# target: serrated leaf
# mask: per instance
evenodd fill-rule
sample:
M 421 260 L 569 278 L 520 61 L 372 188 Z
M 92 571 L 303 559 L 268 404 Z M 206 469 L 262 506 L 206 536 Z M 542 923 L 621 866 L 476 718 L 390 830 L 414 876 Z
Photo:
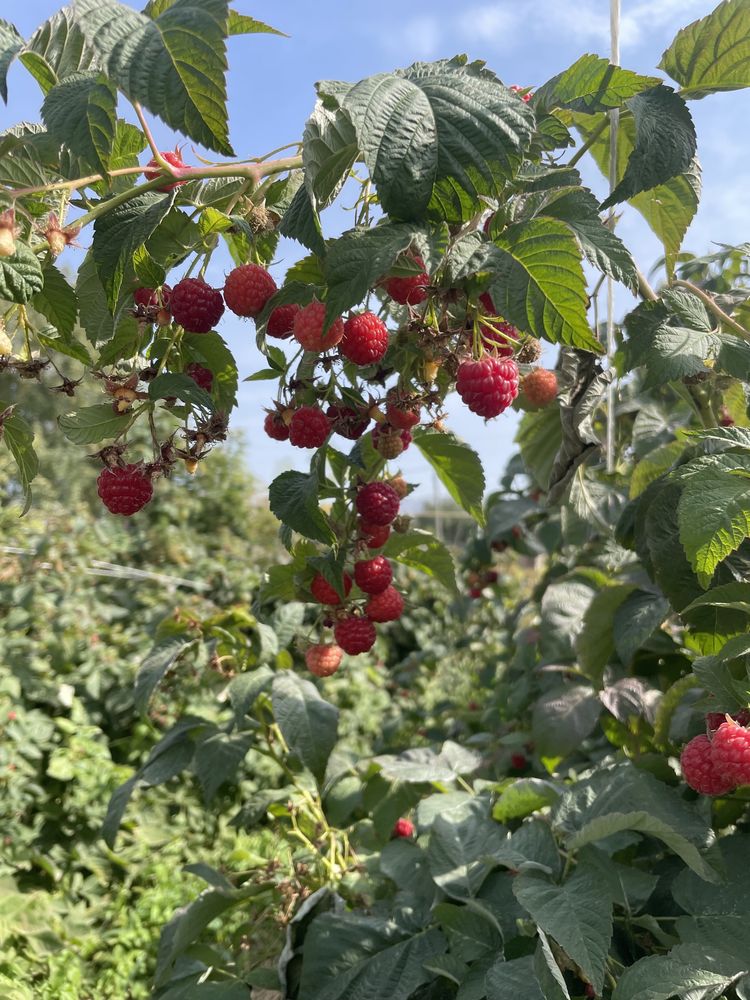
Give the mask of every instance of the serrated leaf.
M 104 404 L 80 408 L 76 411 L 62 415 L 58 419 L 59 425 L 65 436 L 75 444 L 93 444 L 112 439 L 122 432 L 131 420 L 130 414 L 115 414 L 110 405 Z
M 85 347 L 71 336 L 70 338 L 48 336 L 50 335 L 37 331 L 35 335 L 39 343 L 49 351 L 57 352 L 78 361 L 82 364 L 88 366 L 93 366 L 93 361 L 89 353 Z
M 554 804 L 559 798 L 560 792 L 551 782 L 536 778 L 520 778 L 503 788 L 493 808 L 492 817 L 502 823 L 515 819 L 521 819 L 547 806 Z
M 278 232 L 282 235 L 297 240 L 318 256 L 325 257 L 326 249 L 322 234 L 322 228 L 319 216 L 311 201 L 307 188 L 303 185 L 297 191 L 278 228 Z
M 198 406 L 212 413 L 215 405 L 213 399 L 209 393 L 199 387 L 190 376 L 180 373 L 163 373 L 149 383 L 148 389 L 149 397 L 154 400 L 165 399 L 175 397 L 189 404 Z
M 382 551 L 384 555 L 404 565 L 433 577 L 449 590 L 456 593 L 457 589 L 453 556 L 447 546 L 428 532 L 412 531 L 405 534 L 393 534 Z
M 229 413 L 237 404 L 238 375 L 236 359 L 220 335 L 214 331 L 206 334 L 183 334 L 182 343 L 183 353 L 189 352 L 191 358 L 205 364 L 212 372 L 214 376 L 211 395 L 215 401 L 217 409 Z
M 680 84 L 683 97 L 695 99 L 716 92 L 741 89 L 750 86 L 750 8 L 745 1 L 725 0 L 711 13 L 683 28 L 663 55 L 659 66 Z
M 283 37 L 290 37 L 283 32 L 261 21 L 247 15 L 242 14 L 232 9 L 229 10 L 228 30 L 230 35 L 247 34 L 271 34 Z
M 65 339 L 70 338 L 75 327 L 78 310 L 78 303 L 76 293 L 52 262 L 48 260 L 45 264 L 43 271 L 43 287 L 34 297 L 32 301 L 33 307 L 44 316 Z
M 304 182 L 312 204 L 319 210 L 331 203 L 340 191 L 354 163 L 359 151 L 355 130 L 349 115 L 341 109 L 328 110 L 320 100 L 305 125 L 302 154 L 304 167 Z
M 80 28 L 105 65 L 109 76 L 129 99 L 138 103 L 160 117 L 170 127 L 212 150 L 231 156 L 233 151 L 228 140 L 225 75 L 227 67 L 225 43 L 229 10 L 227 0 L 178 0 L 154 20 L 115 0 L 76 0 L 73 9 Z
M 388 224 L 369 228 L 359 228 L 350 230 L 329 244 L 324 266 L 324 271 L 328 287 L 326 318 L 329 322 L 346 310 L 362 301 L 379 278 L 387 273 L 400 254 L 409 247 L 414 237 L 415 230 L 407 224 Z
M 606 59 L 590 54 L 584 54 L 570 68 L 555 76 L 533 94 L 532 105 L 535 111 L 546 112 L 554 108 L 567 108 L 574 111 L 590 114 L 615 108 L 621 107 L 626 100 L 661 83 L 657 77 L 647 77 L 611 64 Z
M 72 74 L 56 85 L 49 91 L 42 106 L 41 113 L 50 135 L 96 171 L 105 173 L 109 166 L 109 157 L 116 130 L 116 92 L 104 75 L 94 72 Z
M 0 298 L 12 302 L 23 304 L 27 303 L 42 290 L 44 282 L 41 266 L 39 260 L 32 250 L 25 244 L 17 241 L 15 253 L 7 257 L 0 257 Z
M 431 872 L 437 885 L 450 896 L 461 899 L 474 898 L 491 868 L 495 866 L 494 855 L 503 853 L 505 837 L 502 828 L 484 815 L 485 805 L 477 799 L 475 808 L 458 816 L 447 814 L 437 816 L 432 825 L 427 855 Z
M 433 432 L 421 432 L 414 435 L 414 440 L 421 453 L 433 468 L 437 476 L 452 498 L 477 521 L 480 526 L 484 524 L 483 498 L 485 486 L 484 472 L 479 457 L 469 446 L 461 442 L 453 434 Z
M 337 740 L 338 724 L 338 710 L 322 698 L 314 685 L 286 670 L 275 677 L 272 688 L 272 701 L 275 719 L 290 748 L 319 781 L 323 779 L 329 757 Z
M 586 611 L 576 643 L 576 649 L 581 670 L 596 686 L 601 686 L 604 671 L 615 649 L 614 636 L 614 617 L 621 604 L 628 598 L 635 588 L 633 584 L 621 584 L 605 587 L 596 594 Z
M 547 1000 L 540 988 L 534 973 L 532 956 L 528 955 L 522 958 L 514 959 L 510 961 L 499 961 L 488 971 L 485 982 L 487 1000 Z M 482 1000 L 485 994 L 477 995 Z
M 525 467 L 538 485 L 544 492 L 548 488 L 551 471 L 562 441 L 562 433 L 559 410 L 554 406 L 548 406 L 538 411 L 525 413 L 520 422 L 516 438 Z
M 590 687 L 582 684 L 561 684 L 539 697 L 534 704 L 532 712 L 532 730 L 537 750 L 540 754 L 550 756 L 565 756 L 578 746 L 594 729 L 601 713 L 601 706 L 596 695 Z
M 628 666 L 639 649 L 662 623 L 669 612 L 669 603 L 665 598 L 659 595 L 636 589 L 615 611 L 613 626 L 613 636 L 616 651 L 623 663 Z
M 750 583 L 744 583 L 736 582 L 713 588 L 683 609 L 682 614 L 687 615 L 695 609 L 707 606 L 729 608 L 740 611 L 750 616 Z
M 76 21 L 72 6 L 65 6 L 46 21 L 35 31 L 19 58 L 46 93 L 60 81 L 75 73 L 96 68 L 96 54 L 85 38 Z
M 287 471 L 278 476 L 271 484 L 269 490 L 269 499 L 271 512 L 284 524 L 305 537 L 328 544 L 334 541 L 335 537 L 326 517 L 320 509 L 318 499 L 318 483 L 315 477 L 297 471 Z
M 238 770 L 252 743 L 252 736 L 240 733 L 231 734 L 220 732 L 211 735 L 206 739 L 196 745 L 192 766 L 200 784 L 204 803 L 209 804 L 222 784 L 234 781 Z
M 0 18 L 0 95 L 6 104 L 8 99 L 7 84 L 7 73 L 14 58 L 24 45 L 24 40 L 13 24 Z
M 158 686 L 166 674 L 174 665 L 178 659 L 193 643 L 181 637 L 173 637 L 154 646 L 140 666 L 135 680 L 134 703 L 136 710 L 141 714 L 146 714 L 150 701 Z
M 678 960 L 669 956 L 653 955 L 642 958 L 631 967 L 625 969 L 612 995 L 613 1000 L 669 1000 L 676 995 L 687 997 L 716 997 L 738 977 L 712 968 L 712 958 L 702 956 L 694 950 L 692 955 L 684 960 Z M 705 964 L 702 968 L 702 958 Z
M 14 412 L 13 407 L 6 403 L 0 402 L 0 439 L 9 450 L 16 464 L 19 480 L 24 496 L 24 504 L 21 515 L 25 515 L 31 506 L 31 483 L 37 475 L 39 463 L 38 458 L 33 446 L 34 433 L 30 425 L 19 415 Z

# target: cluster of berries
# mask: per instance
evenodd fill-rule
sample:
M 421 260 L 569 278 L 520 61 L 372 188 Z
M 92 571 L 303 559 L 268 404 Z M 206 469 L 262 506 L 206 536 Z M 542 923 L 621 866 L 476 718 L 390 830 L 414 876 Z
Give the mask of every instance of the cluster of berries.
M 684 779 L 691 788 L 703 794 L 717 796 L 726 794 L 739 786 L 750 784 L 750 727 L 750 711 L 744 711 L 733 716 L 710 712 L 707 716 L 707 733 L 695 737 L 683 748 L 680 759 Z

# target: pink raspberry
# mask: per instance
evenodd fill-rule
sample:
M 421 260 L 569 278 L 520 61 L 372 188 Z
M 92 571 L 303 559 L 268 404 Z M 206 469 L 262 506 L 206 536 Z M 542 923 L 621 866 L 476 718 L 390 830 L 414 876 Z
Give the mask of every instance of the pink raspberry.
M 399 430 L 386 423 L 376 425 L 372 431 L 372 442 L 374 447 L 384 458 L 391 459 L 396 458 L 406 450 L 414 439 L 408 430 Z
M 186 331 L 194 333 L 208 333 L 217 324 L 224 312 L 224 304 L 221 293 L 199 278 L 184 278 L 173 289 L 170 304 L 173 318 L 176 323 L 183 326 Z
M 266 269 L 256 264 L 251 263 L 239 266 L 232 270 L 226 279 L 224 289 L 224 298 L 229 309 L 238 316 L 255 318 L 261 313 L 269 299 L 276 293 L 277 287 L 273 278 Z
M 318 677 L 328 677 L 335 673 L 340 666 L 343 655 L 343 650 L 335 644 L 319 644 L 310 646 L 305 652 L 305 659 L 309 670 Z
M 375 627 L 369 619 L 348 615 L 337 622 L 334 628 L 334 635 L 337 643 L 344 651 L 351 655 L 357 655 L 370 650 L 374 644 L 376 637 Z
M 153 493 L 153 486 L 150 478 L 139 465 L 130 464 L 123 467 L 104 468 L 97 479 L 97 493 L 105 506 L 111 513 L 130 516 L 142 509 L 151 500 Z
M 428 294 L 426 289 L 429 285 L 429 277 L 425 270 L 424 260 L 420 257 L 415 255 L 414 262 L 422 269 L 421 273 L 407 277 L 392 276 L 384 280 L 383 286 L 388 295 L 397 303 L 415 306 L 426 300 Z
M 389 586 L 380 593 L 370 597 L 365 607 L 365 613 L 371 621 L 382 623 L 398 620 L 402 615 L 404 608 L 404 601 L 402 596 L 396 588 Z
M 387 483 L 378 481 L 366 484 L 359 489 L 356 499 L 357 510 L 363 519 L 377 526 L 389 525 L 397 515 L 401 504 L 397 492 Z
M 456 388 L 463 401 L 471 411 L 487 419 L 497 416 L 509 407 L 518 394 L 518 368 L 514 361 L 507 359 L 502 360 L 490 356 L 486 356 L 479 361 L 464 361 L 458 368 Z
M 521 385 L 522 391 L 528 403 L 536 407 L 545 407 L 556 399 L 558 390 L 558 380 L 555 372 L 542 368 L 536 368 L 523 378 Z
M 713 754 L 712 745 L 707 736 L 703 734 L 694 738 L 686 744 L 682 751 L 680 759 L 683 776 L 687 784 L 696 791 L 708 795 L 721 795 L 733 789 L 734 783 L 725 779 L 720 773 L 712 758 Z
M 711 751 L 710 758 L 714 768 L 722 780 L 731 786 L 750 785 L 750 731 L 731 720 L 720 725 L 713 737 L 710 746 Z
M 294 337 L 305 350 L 316 352 L 324 352 L 338 344 L 344 335 L 344 324 L 341 318 L 336 318 L 324 333 L 324 328 L 326 308 L 324 303 L 314 300 L 298 312 L 294 319 Z
M 269 316 L 266 328 L 266 332 L 268 336 L 280 339 L 286 339 L 292 336 L 293 332 L 294 321 L 301 308 L 299 304 L 294 303 L 290 304 L 278 306 L 272 310 Z
M 349 317 L 344 325 L 344 334 L 339 349 L 342 355 L 358 365 L 369 365 L 381 360 L 387 351 L 388 343 L 388 330 L 384 323 L 372 312 L 363 312 Z
M 392 838 L 412 838 L 415 832 L 415 826 L 411 821 L 405 818 L 399 818 L 395 824 L 392 833 Z
M 331 423 L 329 419 L 317 406 L 303 406 L 296 410 L 289 426 L 289 440 L 292 445 L 301 448 L 318 448 L 325 442 L 331 430 Z

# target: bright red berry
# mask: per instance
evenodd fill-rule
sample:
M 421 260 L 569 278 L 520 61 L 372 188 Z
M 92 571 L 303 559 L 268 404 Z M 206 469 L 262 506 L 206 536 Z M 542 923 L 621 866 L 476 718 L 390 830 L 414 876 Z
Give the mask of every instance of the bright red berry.
M 702 734 L 689 741 L 683 749 L 680 759 L 683 776 L 689 786 L 700 793 L 710 795 L 721 795 L 733 789 L 734 783 L 723 778 L 713 760 L 713 751 L 712 744 L 706 735 Z
M 310 585 L 310 590 L 314 598 L 321 604 L 336 606 L 340 605 L 345 598 L 349 595 L 352 585 L 352 580 L 349 574 L 344 574 L 343 579 L 344 599 L 339 595 L 335 589 L 326 579 L 322 574 L 318 573 L 313 578 Z
M 335 673 L 340 666 L 344 651 L 336 644 L 319 644 L 310 646 L 305 652 L 306 665 L 313 674 L 319 677 L 328 677 Z
M 200 388 L 207 392 L 211 392 L 214 376 L 212 371 L 199 363 L 193 362 L 186 367 L 185 372 L 196 384 Z
M 481 598 L 483 595 L 483 588 L 475 586 L 468 589 L 468 595 L 470 598 L 475 600 Z
M 380 593 L 370 597 L 365 607 L 365 611 L 369 619 L 374 622 L 383 623 L 398 620 L 402 615 L 404 608 L 404 601 L 402 595 L 393 586 L 389 586 Z
M 424 260 L 420 257 L 415 255 L 414 262 L 422 269 L 421 273 L 406 277 L 392 276 L 384 280 L 383 287 L 389 296 L 398 303 L 414 306 L 419 304 L 427 298 L 427 286 L 429 286 L 429 277 L 425 270 Z
M 715 770 L 722 779 L 731 786 L 750 784 L 750 730 L 732 721 L 723 723 L 717 730 L 711 742 L 711 761 Z
M 491 418 L 497 416 L 509 407 L 518 394 L 518 368 L 512 360 L 487 356 L 477 361 L 465 361 L 459 366 L 456 384 L 456 388 L 463 401 L 471 411 L 485 418 Z
M 153 493 L 153 486 L 150 478 L 139 465 L 131 464 L 122 467 L 104 468 L 97 479 L 97 492 L 105 506 L 112 513 L 130 516 L 140 510 L 151 500 Z
M 279 411 L 269 411 L 264 420 L 264 429 L 267 435 L 275 440 L 282 441 L 288 440 L 290 435 L 289 428 L 284 422 Z
M 342 355 L 358 365 L 368 365 L 379 361 L 385 355 L 388 345 L 388 330 L 384 323 L 372 311 L 350 316 L 344 325 L 344 333 L 339 349 Z
M 558 385 L 556 372 L 541 368 L 536 368 L 522 379 L 521 387 L 525 398 L 532 406 L 541 407 L 547 406 L 557 397 Z
M 322 302 L 314 300 L 298 312 L 294 319 L 293 333 L 295 338 L 305 350 L 317 352 L 326 351 L 338 344 L 344 335 L 344 324 L 341 318 L 336 318 L 324 332 L 326 305 Z
M 709 736 L 712 736 L 720 726 L 726 722 L 727 718 L 727 713 L 719 712 L 711 712 L 706 714 L 706 725 L 709 732 Z M 750 725 L 750 710 L 744 709 L 738 712 L 730 714 L 730 717 L 741 726 L 746 726 Z
M 160 306 L 158 291 L 152 288 L 140 287 L 135 290 L 134 295 L 134 301 L 136 305 L 146 309 Z M 172 288 L 165 283 L 161 288 L 161 302 L 165 308 L 168 308 L 171 297 Z
M 278 306 L 272 310 L 269 316 L 266 328 L 266 332 L 268 336 L 280 339 L 286 339 L 292 336 L 294 323 L 295 318 L 301 309 L 300 305 L 296 303 Z
M 362 436 L 369 424 L 369 418 L 366 413 L 364 415 L 353 408 L 338 404 L 334 404 L 329 406 L 326 412 L 332 423 L 334 433 L 350 440 L 356 440 Z
M 377 556 L 371 559 L 357 561 L 354 566 L 354 578 L 357 585 L 363 592 L 372 595 L 379 594 L 389 586 L 393 577 L 392 569 L 388 560 L 382 556 Z
M 350 615 L 339 620 L 334 627 L 334 635 L 337 643 L 344 651 L 351 655 L 356 655 L 370 650 L 374 644 L 376 637 L 375 627 L 369 619 Z
M 292 445 L 301 448 L 318 448 L 325 442 L 331 430 L 331 421 L 319 408 L 312 406 L 303 406 L 296 410 L 289 426 L 289 440 Z
M 185 164 L 179 150 L 172 151 L 160 151 L 160 155 L 173 167 L 178 168 L 184 168 Z M 164 173 L 163 169 L 154 157 L 149 161 L 144 170 L 144 176 L 150 181 L 155 179 Z M 175 180 L 156 187 L 156 191 L 167 192 L 185 183 L 185 180 Z
M 200 278 L 184 278 L 173 288 L 170 304 L 173 318 L 176 323 L 183 326 L 186 331 L 194 333 L 208 333 L 217 324 L 224 312 L 224 302 L 220 291 L 213 288 Z
M 398 514 L 400 503 L 398 495 L 391 485 L 384 482 L 372 482 L 361 487 L 358 492 L 356 500 L 357 511 L 363 519 L 377 526 L 389 525 Z
M 520 96 L 521 100 L 526 103 L 530 101 L 533 96 L 531 92 L 523 94 L 522 92 L 525 88 L 515 85 L 511 85 L 509 89 L 516 94 Z
M 395 824 L 392 833 L 392 838 L 412 838 L 415 832 L 415 826 L 411 821 L 405 818 L 399 818 Z
M 392 426 L 401 430 L 409 431 L 420 422 L 421 414 L 421 408 L 418 402 L 400 398 L 397 394 L 393 395 L 389 394 L 386 401 L 386 418 Z
M 257 317 L 277 290 L 276 282 L 266 269 L 256 264 L 251 263 L 235 267 L 226 278 L 224 288 L 224 297 L 227 307 L 235 314 L 242 317 Z
M 361 535 L 365 538 L 369 548 L 379 548 L 383 546 L 390 536 L 391 530 L 390 526 L 378 526 L 364 520 L 360 519 L 359 524 L 359 528 Z

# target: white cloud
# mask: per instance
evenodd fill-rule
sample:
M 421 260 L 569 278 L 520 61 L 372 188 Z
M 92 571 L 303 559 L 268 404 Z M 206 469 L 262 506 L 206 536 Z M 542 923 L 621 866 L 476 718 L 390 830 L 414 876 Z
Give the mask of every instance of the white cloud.
M 437 58 L 442 54 L 441 50 L 444 46 L 443 35 L 443 22 L 438 17 L 430 15 L 423 15 L 414 17 L 399 25 L 398 32 L 388 31 L 388 33 L 381 32 L 380 36 L 381 44 L 386 51 L 397 53 L 403 52 L 406 39 L 411 58 L 429 60 Z
M 475 41 L 494 43 L 507 43 L 517 32 L 522 23 L 522 19 L 517 7 L 508 5 L 503 10 L 503 5 L 499 3 L 482 5 L 466 9 L 456 19 L 456 29 L 460 34 Z

